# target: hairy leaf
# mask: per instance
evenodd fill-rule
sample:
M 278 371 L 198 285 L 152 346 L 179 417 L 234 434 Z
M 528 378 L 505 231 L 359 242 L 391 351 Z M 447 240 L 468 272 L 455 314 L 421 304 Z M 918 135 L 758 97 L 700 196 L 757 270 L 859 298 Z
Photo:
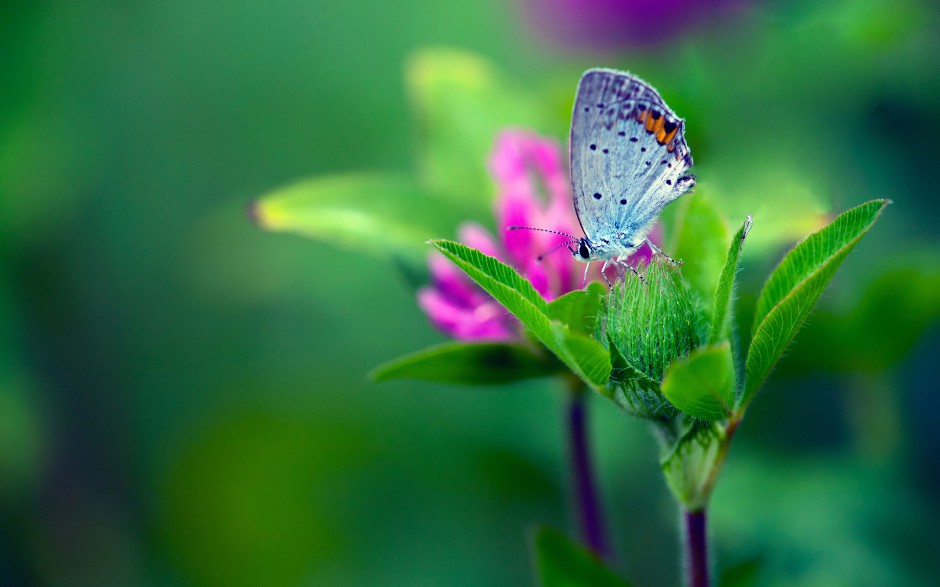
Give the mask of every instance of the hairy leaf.
M 561 322 L 569 326 L 572 331 L 579 331 L 589 335 L 594 333 L 601 303 L 607 288 L 599 282 L 591 282 L 585 290 L 576 290 L 568 293 L 549 303 L 547 308 L 547 312 L 550 318 Z
M 745 388 L 739 403 L 743 409 L 748 405 L 781 355 L 792 340 L 841 263 L 862 237 L 866 234 L 890 201 L 886 200 L 874 200 L 845 212 L 824 228 L 806 238 L 787 254 L 768 279 L 757 301 L 752 341 L 747 355 Z
M 563 366 L 550 356 L 538 357 L 529 347 L 512 343 L 470 343 L 450 342 L 405 355 L 377 367 L 369 374 L 373 380 L 379 382 L 406 378 L 445 383 L 477 385 L 500 384 L 525 379 L 549 376 L 562 372 Z
M 706 505 L 713 488 L 721 454 L 721 447 L 726 437 L 724 429 L 717 423 L 688 422 L 685 429 L 671 445 L 661 461 L 661 467 L 669 487 L 678 501 L 689 511 L 699 510 Z
M 693 351 L 688 355 L 673 362 L 668 367 L 661 386 L 662 392 L 671 403 L 688 415 L 705 420 L 715 420 L 724 418 L 730 415 L 735 400 L 733 366 L 730 346 L 727 341 L 716 346 L 704 347 Z
M 883 372 L 904 358 L 922 337 L 923 333 L 940 319 L 940 265 L 937 259 L 891 259 L 892 266 L 873 276 L 868 276 L 868 281 L 857 286 L 857 299 L 843 306 L 830 299 L 814 311 L 812 319 L 812 334 L 805 337 L 787 353 L 787 373 L 825 370 L 874 374 Z
M 531 332 L 533 336 L 560 359 L 577 375 L 596 388 L 604 386 L 610 377 L 611 368 L 608 353 L 600 343 L 581 334 L 580 330 L 573 331 L 559 322 L 553 323 L 548 314 L 548 304 L 526 279 L 509 266 L 476 250 L 456 242 L 440 240 L 431 243 L 449 258 L 470 277 L 508 310 Z
M 557 344 L 565 353 L 557 355 L 565 362 L 576 366 L 575 372 L 588 382 L 595 386 L 603 393 L 602 389 L 610 378 L 612 369 L 609 355 L 606 349 L 594 339 L 577 331 L 573 332 L 563 325 L 554 322 L 553 327 L 555 332 Z
M 709 337 L 709 344 L 715 344 L 722 340 L 727 340 L 729 336 L 731 312 L 733 305 L 733 289 L 743 244 L 752 226 L 752 216 L 747 216 L 744 222 L 732 238 L 716 289 L 714 299 L 714 310 Z

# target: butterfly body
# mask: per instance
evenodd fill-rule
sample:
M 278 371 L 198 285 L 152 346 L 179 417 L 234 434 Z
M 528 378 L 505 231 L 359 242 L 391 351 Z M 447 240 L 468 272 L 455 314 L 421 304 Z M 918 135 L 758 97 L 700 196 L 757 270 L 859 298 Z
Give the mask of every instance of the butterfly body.
M 585 236 L 577 240 L 578 248 L 568 247 L 576 258 L 586 262 L 601 260 L 606 263 L 621 263 L 644 243 L 660 211 L 695 185 L 694 176 L 686 173 L 694 163 L 684 137 L 684 121 L 669 108 L 655 89 L 629 73 L 607 69 L 590 69 L 580 79 L 573 111 L 570 138 L 570 166 L 575 210 Z

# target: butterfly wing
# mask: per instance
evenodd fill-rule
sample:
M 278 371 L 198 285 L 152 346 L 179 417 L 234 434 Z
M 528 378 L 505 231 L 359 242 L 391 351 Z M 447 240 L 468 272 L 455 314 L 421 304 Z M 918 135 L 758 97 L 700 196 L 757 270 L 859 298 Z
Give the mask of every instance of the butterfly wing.
M 587 70 L 580 81 L 573 111 L 570 139 L 570 166 L 576 212 L 587 237 L 594 243 L 610 243 L 613 250 L 633 247 L 636 235 L 653 220 L 663 208 L 693 187 L 695 177 L 686 173 L 694 163 L 684 137 L 684 121 L 669 108 L 655 89 L 631 74 L 607 69 Z

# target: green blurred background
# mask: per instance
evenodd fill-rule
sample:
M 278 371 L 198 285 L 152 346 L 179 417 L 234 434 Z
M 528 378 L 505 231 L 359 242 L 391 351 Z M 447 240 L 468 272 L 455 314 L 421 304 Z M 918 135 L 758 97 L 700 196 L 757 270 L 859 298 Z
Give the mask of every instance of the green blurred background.
M 534 585 L 526 533 L 537 522 L 574 531 L 567 509 L 562 389 L 549 380 L 492 389 L 450 388 L 424 383 L 369 384 L 364 375 L 382 361 L 442 340 L 415 305 L 412 289 L 390 263 L 320 242 L 259 231 L 244 212 L 252 198 L 300 177 L 360 170 L 414 171 L 418 144 L 402 72 L 409 54 L 429 46 L 457 47 L 485 57 L 555 112 L 560 142 L 580 71 L 598 65 L 631 69 L 661 89 L 672 107 L 686 119 L 701 186 L 733 220 L 755 212 L 755 244 L 745 261 L 740 298 L 745 310 L 773 264 L 792 242 L 833 213 L 878 196 L 896 201 L 844 267 L 746 420 L 714 498 L 711 521 L 717 568 L 753 572 L 754 585 L 940 585 L 940 405 L 935 364 L 940 341 L 940 253 L 937 242 L 940 99 L 940 13 L 930 0 L 759 0 L 702 4 L 558 0 L 366 3 L 339 1 L 207 2 L 87 0 L 0 4 L 0 585 Z M 652 439 L 644 425 L 599 399 L 591 403 L 599 476 L 621 570 L 640 586 L 679 584 L 677 513 L 659 473 Z M 595 21 L 553 17 L 572 9 L 618 24 L 626 5 L 626 23 L 600 35 Z

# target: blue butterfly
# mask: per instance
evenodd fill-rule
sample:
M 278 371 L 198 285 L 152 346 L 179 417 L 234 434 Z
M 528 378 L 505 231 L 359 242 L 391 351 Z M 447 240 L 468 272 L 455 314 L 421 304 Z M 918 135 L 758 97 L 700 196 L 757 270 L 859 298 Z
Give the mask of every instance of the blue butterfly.
M 611 264 L 619 264 L 639 274 L 624 261 L 645 242 L 657 253 L 669 259 L 646 237 L 662 209 L 689 191 L 695 184 L 695 176 L 686 173 L 694 163 L 684 136 L 684 121 L 669 108 L 655 89 L 630 73 L 608 69 L 591 69 L 584 73 L 579 83 L 573 111 L 570 135 L 570 166 L 574 207 L 585 237 L 566 235 L 573 240 L 565 244 L 577 259 L 586 263 L 585 280 L 591 261 L 604 261 L 602 272 Z

